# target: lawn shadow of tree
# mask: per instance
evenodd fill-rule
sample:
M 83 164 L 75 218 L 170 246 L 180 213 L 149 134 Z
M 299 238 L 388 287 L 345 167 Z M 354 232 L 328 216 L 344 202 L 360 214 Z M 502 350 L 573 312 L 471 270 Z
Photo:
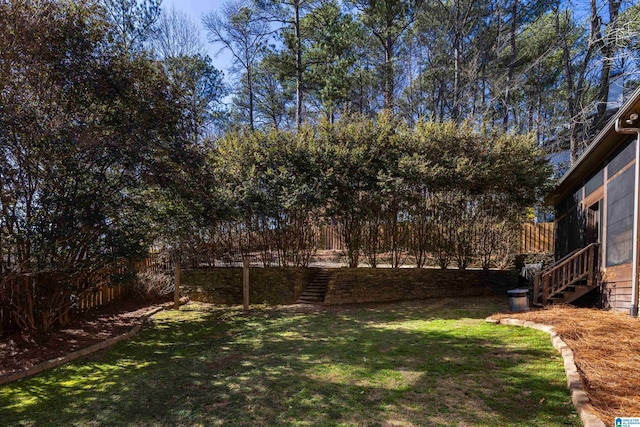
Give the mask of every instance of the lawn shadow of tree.
M 385 307 L 337 310 L 298 311 L 290 309 L 258 308 L 246 314 L 237 309 L 203 308 L 175 321 L 168 312 L 136 339 L 95 356 L 0 389 L 0 412 L 7 425 L 207 425 L 285 425 L 440 425 L 578 425 L 562 375 L 562 364 L 546 335 L 535 331 L 489 325 L 482 321 L 490 307 L 448 306 L 454 302 L 435 308 L 427 304 L 391 304 Z

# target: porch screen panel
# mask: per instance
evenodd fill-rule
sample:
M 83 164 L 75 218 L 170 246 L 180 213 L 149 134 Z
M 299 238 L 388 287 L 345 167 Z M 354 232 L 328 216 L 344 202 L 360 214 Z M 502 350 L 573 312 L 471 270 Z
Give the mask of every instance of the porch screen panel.
M 581 207 L 580 201 L 581 201 L 582 190 L 580 189 L 560 202 L 556 208 L 556 218 L 558 218 L 556 233 L 556 259 L 562 258 L 570 252 L 581 247 L 584 239 L 583 222 Z
M 607 188 L 606 253 L 606 267 L 631 263 L 632 253 L 633 215 L 634 185 L 634 175 L 635 171 L 634 167 L 630 167 L 616 178 L 608 183 Z
M 600 169 L 600 171 L 590 179 L 589 179 L 585 185 L 585 196 L 588 196 L 601 186 L 603 185 L 604 181 L 604 169 Z
M 567 226 L 568 228 L 568 253 L 580 248 L 583 247 L 585 234 L 584 219 L 582 213 L 581 205 L 579 204 L 569 209 L 567 214 L 568 222 Z
M 620 170 L 631 161 L 635 158 L 635 139 L 631 138 L 627 143 L 627 145 L 622 148 L 609 163 L 607 167 L 608 176 L 611 177 Z
M 555 246 L 556 259 L 559 259 L 563 257 L 569 252 L 568 241 L 568 226 L 567 228 L 568 219 L 566 215 L 565 215 L 557 221 L 556 234 L 555 238 L 556 248 Z

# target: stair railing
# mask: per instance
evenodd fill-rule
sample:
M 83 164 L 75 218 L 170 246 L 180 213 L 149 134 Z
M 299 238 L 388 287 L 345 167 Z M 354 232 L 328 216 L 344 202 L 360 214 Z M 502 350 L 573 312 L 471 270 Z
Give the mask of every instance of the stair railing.
M 540 272 L 535 278 L 533 299 L 534 303 L 541 299 L 542 304 L 546 305 L 548 300 L 559 293 L 581 281 L 586 280 L 588 286 L 593 286 L 597 283 L 598 257 L 597 258 L 599 243 L 593 243 L 583 248 L 575 251 L 561 259 L 548 268 Z

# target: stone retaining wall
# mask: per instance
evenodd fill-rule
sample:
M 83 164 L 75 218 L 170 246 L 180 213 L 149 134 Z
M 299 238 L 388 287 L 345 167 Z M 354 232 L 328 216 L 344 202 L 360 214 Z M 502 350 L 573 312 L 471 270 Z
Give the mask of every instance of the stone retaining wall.
M 324 304 L 339 304 L 395 301 L 444 297 L 464 297 L 483 296 L 495 294 L 506 296 L 506 290 L 518 287 L 518 276 L 514 271 L 450 270 L 432 269 L 338 268 L 329 270 L 329 286 Z M 250 304 L 271 304 L 275 305 L 295 303 L 305 287 L 314 277 L 318 270 L 314 268 L 274 268 L 250 268 Z M 242 268 L 222 267 L 183 270 L 181 279 L 184 294 L 193 300 L 218 304 L 242 304 Z
M 450 270 L 432 269 L 375 269 L 365 268 L 351 269 L 343 268 L 330 270 L 329 287 L 325 300 L 325 304 L 339 304 L 381 302 L 444 297 L 466 297 L 483 296 L 496 294 L 506 296 L 506 290 L 518 287 L 518 277 L 515 271 Z
M 266 268 L 250 268 L 250 304 L 267 304 L 278 305 L 295 303 L 303 289 L 314 277 L 318 270 L 314 268 L 281 267 L 270 267 Z M 218 268 L 203 268 L 183 270 L 181 274 L 181 285 L 183 289 L 183 293 L 193 300 L 217 304 L 229 305 L 242 304 L 243 299 L 242 288 L 242 268 L 226 267 Z

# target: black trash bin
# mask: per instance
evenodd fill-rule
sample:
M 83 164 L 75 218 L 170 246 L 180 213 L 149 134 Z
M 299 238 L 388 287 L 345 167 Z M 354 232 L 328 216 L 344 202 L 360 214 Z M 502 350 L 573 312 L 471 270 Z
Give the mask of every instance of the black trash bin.
M 528 289 L 524 288 L 519 288 L 507 291 L 509 299 L 509 310 L 514 312 L 519 311 L 529 311 Z

